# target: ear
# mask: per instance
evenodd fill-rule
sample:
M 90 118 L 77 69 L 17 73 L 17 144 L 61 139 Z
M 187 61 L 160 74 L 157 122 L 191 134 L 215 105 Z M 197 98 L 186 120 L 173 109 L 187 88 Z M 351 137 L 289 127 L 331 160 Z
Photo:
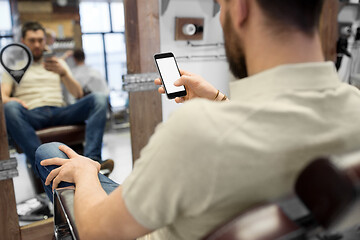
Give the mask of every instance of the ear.
M 236 18 L 236 24 L 239 26 L 243 24 L 246 20 L 248 18 L 249 10 L 248 0 L 236 0 L 237 4 L 236 5 L 236 15 L 235 20 Z M 250 0 L 253 1 L 255 0 Z
M 24 43 L 24 38 L 21 38 L 21 42 Z

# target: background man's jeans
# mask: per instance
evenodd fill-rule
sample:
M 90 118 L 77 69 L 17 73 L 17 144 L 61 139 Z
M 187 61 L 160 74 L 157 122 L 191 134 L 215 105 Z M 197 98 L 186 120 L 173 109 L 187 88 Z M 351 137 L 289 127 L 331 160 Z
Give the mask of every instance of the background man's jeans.
M 50 166 L 41 166 L 40 163 L 42 160 L 57 157 L 68 159 L 66 154 L 59 150 L 59 146 L 64 144 L 56 142 L 52 142 L 54 143 L 49 143 L 41 145 L 37 150 L 35 155 L 35 159 L 36 167 L 45 189 L 45 191 L 51 201 L 53 202 L 52 183 L 46 187 L 44 184 L 46 179 L 48 175 L 51 171 L 59 166 L 52 165 Z M 107 194 L 109 194 L 120 185 L 116 183 L 103 175 L 99 173 L 98 175 L 101 185 Z M 65 182 L 61 182 L 58 186 L 58 188 L 70 186 L 74 186 L 74 184 Z
M 90 94 L 82 98 L 75 103 L 65 107 L 48 107 L 50 106 L 41 107 L 30 110 L 25 109 L 20 103 L 13 101 L 8 102 L 4 105 L 4 109 L 7 129 L 8 134 L 25 153 L 35 172 L 37 173 L 34 166 L 35 156 L 36 149 L 41 145 L 40 141 L 35 132 L 36 130 L 48 127 L 55 126 L 77 124 L 84 123 L 86 120 L 86 130 L 84 155 L 94 160 L 101 161 L 101 154 L 102 140 L 106 122 L 107 96 L 103 94 L 94 93 L 96 94 Z

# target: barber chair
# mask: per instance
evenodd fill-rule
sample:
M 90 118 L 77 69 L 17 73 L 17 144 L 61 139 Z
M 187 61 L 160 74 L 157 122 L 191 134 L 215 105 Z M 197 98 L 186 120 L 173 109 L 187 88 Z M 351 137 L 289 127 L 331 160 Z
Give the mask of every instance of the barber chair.
M 298 197 L 289 197 L 275 203 L 269 203 L 258 206 L 241 213 L 233 219 L 220 226 L 206 236 L 203 240 L 270 240 L 274 239 L 283 240 L 309 239 L 314 240 L 351 240 L 360 239 L 360 166 L 360 153 L 356 153 L 337 157 L 323 158 L 317 159 L 310 163 L 300 174 L 295 185 L 295 191 Z
M 78 125 L 73 125 L 59 126 L 51 127 L 43 129 L 36 131 L 37 136 L 40 138 L 41 143 L 56 142 L 61 142 L 67 145 L 73 149 L 79 154 L 83 154 L 84 149 L 83 144 L 85 140 L 85 124 L 80 124 Z M 34 185 L 35 191 L 36 193 L 40 193 L 44 192 L 44 190 L 41 181 L 34 173 L 32 169 L 30 169 L 29 173 L 32 181 Z M 18 153 L 22 153 L 22 150 L 16 145 L 15 147 Z M 31 166 L 28 167 L 31 168 Z
M 344 239 L 345 234 L 356 235 L 353 239 L 360 239 L 359 227 L 360 223 L 360 152 L 341 156 L 324 157 L 316 159 L 303 170 L 299 176 L 295 185 L 295 191 L 299 198 L 309 210 L 314 219 L 324 230 L 324 235 L 330 236 L 337 236 L 337 239 Z

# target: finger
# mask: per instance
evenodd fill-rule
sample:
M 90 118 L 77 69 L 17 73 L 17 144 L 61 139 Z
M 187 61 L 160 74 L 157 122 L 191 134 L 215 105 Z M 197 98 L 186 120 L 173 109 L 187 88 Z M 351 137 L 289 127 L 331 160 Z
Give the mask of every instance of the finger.
M 186 100 L 182 97 L 176 97 L 175 100 L 176 103 L 184 103 L 185 101 Z
M 186 75 L 190 76 L 193 74 L 184 70 L 180 69 L 180 74 L 182 75 Z
M 23 101 L 21 101 L 21 105 L 22 104 L 24 108 L 28 109 L 28 105 Z
M 155 84 L 158 85 L 162 85 L 162 82 L 160 78 L 156 78 L 154 81 Z
M 46 159 L 41 161 L 40 164 L 43 166 L 56 165 L 60 166 L 64 164 L 69 160 L 67 159 L 66 159 L 55 157 L 57 158 Z
M 44 68 L 48 71 L 50 71 L 55 72 L 56 70 L 56 68 L 51 66 L 45 66 Z
M 65 145 L 61 145 L 60 144 L 59 149 L 62 151 L 70 158 L 76 157 L 79 155 L 76 152 L 69 147 Z
M 185 86 L 186 84 L 188 85 L 190 84 L 191 86 L 191 81 L 188 80 L 191 79 L 190 76 L 184 75 L 182 76 L 174 82 L 174 85 L 177 86 Z
M 53 181 L 52 186 L 52 190 L 55 190 L 57 188 L 61 181 L 61 179 L 58 175 Z
M 50 184 L 53 179 L 58 175 L 61 169 L 61 167 L 60 167 L 58 168 L 57 168 L 51 171 L 47 177 L 45 183 L 46 186 Z
M 27 104 L 23 101 L 18 99 L 19 100 L 15 100 L 18 102 L 25 108 L 27 109 L 28 108 Z
M 164 94 L 165 93 L 165 89 L 163 87 L 159 87 L 158 90 L 158 91 L 160 94 Z

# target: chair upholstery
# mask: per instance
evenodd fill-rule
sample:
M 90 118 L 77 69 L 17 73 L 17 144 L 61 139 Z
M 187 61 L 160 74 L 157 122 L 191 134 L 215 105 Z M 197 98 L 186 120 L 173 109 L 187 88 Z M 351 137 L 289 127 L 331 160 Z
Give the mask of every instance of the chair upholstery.
M 61 142 L 69 146 L 74 148 L 74 146 L 79 154 L 83 153 L 83 150 L 82 145 L 85 139 L 85 124 L 80 124 L 78 125 L 74 125 L 58 126 L 41 129 L 36 131 L 36 133 L 40 139 L 41 143 L 56 142 Z M 23 151 L 17 146 L 16 145 L 16 150 L 20 153 Z
M 39 137 L 42 143 L 44 143 L 56 141 L 64 143 L 70 146 L 72 145 L 76 145 L 84 142 L 85 136 L 85 125 L 83 124 L 81 125 L 75 125 L 59 126 L 47 128 L 36 131 L 36 133 Z
M 359 218 L 360 214 L 360 190 L 359 186 L 360 182 L 360 154 L 356 153 L 337 157 L 328 157 L 318 158 L 306 167 L 299 176 L 295 185 L 296 194 L 312 213 L 315 219 L 322 227 L 336 231 L 342 231 L 347 229 L 360 222 Z
M 304 232 L 291 220 L 287 217 L 279 206 L 274 203 L 269 203 L 251 209 L 241 214 L 234 219 L 218 228 L 214 231 L 206 236 L 203 240 L 257 240 L 284 239 L 300 239 L 304 236 Z

